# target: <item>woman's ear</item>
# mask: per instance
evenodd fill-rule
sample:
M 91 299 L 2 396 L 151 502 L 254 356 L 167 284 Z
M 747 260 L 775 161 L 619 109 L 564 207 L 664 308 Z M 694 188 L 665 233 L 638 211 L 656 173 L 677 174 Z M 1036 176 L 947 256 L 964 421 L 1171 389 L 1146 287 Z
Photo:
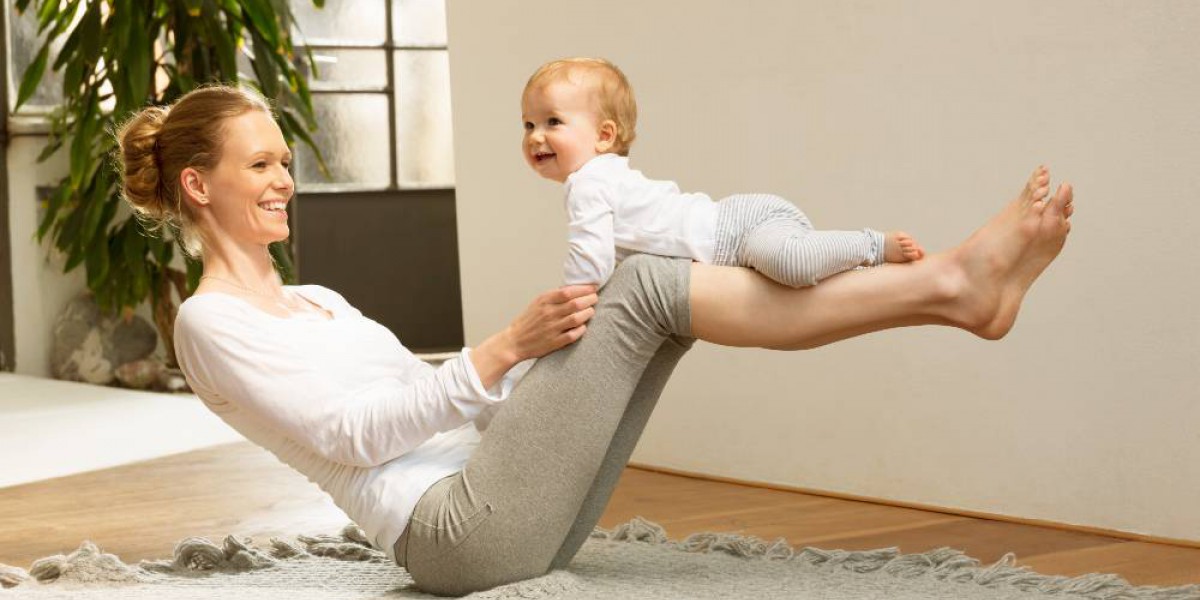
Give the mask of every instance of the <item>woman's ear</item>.
M 595 148 L 598 153 L 604 153 L 610 151 L 616 142 L 617 127 L 614 121 L 609 119 L 604 121 L 600 124 L 598 133 L 599 137 Z
M 207 206 L 209 202 L 207 189 L 207 185 L 201 173 L 193 167 L 187 167 L 180 173 L 180 183 L 186 200 L 197 206 Z

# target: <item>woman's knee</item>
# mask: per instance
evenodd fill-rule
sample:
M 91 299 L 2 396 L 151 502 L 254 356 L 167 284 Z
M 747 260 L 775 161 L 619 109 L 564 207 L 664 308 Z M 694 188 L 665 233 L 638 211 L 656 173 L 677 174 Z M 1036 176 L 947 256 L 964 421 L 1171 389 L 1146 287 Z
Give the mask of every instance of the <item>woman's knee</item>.
M 646 319 L 659 325 L 665 334 L 690 336 L 690 315 L 689 292 L 691 261 L 687 259 L 671 258 L 652 255 L 635 254 L 622 261 L 608 281 L 601 293 L 601 304 L 617 304 L 625 306 L 641 320 Z

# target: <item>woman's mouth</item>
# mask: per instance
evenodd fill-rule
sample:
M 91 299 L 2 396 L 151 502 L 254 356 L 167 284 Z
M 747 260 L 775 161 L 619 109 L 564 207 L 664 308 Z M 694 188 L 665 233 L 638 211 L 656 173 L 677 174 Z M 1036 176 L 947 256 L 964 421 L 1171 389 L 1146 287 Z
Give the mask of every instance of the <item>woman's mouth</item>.
M 286 208 L 287 202 L 283 201 L 268 201 L 258 203 L 259 208 L 267 212 L 276 214 L 277 215 L 286 215 Z

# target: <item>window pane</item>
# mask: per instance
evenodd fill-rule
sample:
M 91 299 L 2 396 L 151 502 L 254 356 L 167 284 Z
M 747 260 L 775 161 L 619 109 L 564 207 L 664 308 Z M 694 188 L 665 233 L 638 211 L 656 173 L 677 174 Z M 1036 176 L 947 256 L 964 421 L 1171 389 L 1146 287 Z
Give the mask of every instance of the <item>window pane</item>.
M 325 0 L 324 8 L 317 9 L 310 0 L 297 0 L 292 3 L 292 9 L 296 19 L 296 25 L 302 35 L 298 43 L 312 43 L 322 40 L 337 40 L 359 44 L 383 44 L 386 40 L 386 6 L 383 0 Z
M 384 189 L 390 186 L 390 156 L 387 94 L 315 94 L 312 99 L 319 128 L 312 135 L 328 165 L 332 178 L 327 181 L 318 170 L 315 157 L 305 144 L 298 143 L 295 149 L 296 159 L 296 178 L 301 191 L 319 189 L 324 186 L 335 186 L 376 189 Z
M 313 49 L 313 55 L 319 77 L 310 77 L 311 90 L 365 89 L 376 89 L 383 90 L 387 84 L 387 74 L 386 55 L 384 50 L 349 50 Z
M 395 43 L 402 46 L 413 45 L 436 45 L 443 46 L 447 44 L 445 0 L 394 0 L 393 9 L 393 28 Z
M 444 51 L 396 51 L 395 60 L 397 95 L 398 178 L 400 187 L 453 186 L 454 174 L 448 53 Z
M 36 12 L 31 5 L 24 14 L 18 15 L 14 9 L 10 14 L 10 67 L 9 98 L 10 106 L 16 103 L 17 95 L 24 72 L 33 61 L 44 40 L 37 35 L 37 19 Z M 62 100 L 62 74 L 51 71 L 51 67 L 66 36 L 63 36 L 51 46 L 44 75 L 35 92 L 22 108 L 22 111 L 33 106 L 51 107 L 60 104 Z M 82 9 L 75 19 L 81 18 Z

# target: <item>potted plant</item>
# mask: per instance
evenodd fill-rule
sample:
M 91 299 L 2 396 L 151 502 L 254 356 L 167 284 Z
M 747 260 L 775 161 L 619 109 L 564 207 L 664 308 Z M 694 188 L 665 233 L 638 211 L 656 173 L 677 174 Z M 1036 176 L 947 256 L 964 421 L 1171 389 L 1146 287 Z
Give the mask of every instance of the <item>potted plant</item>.
M 42 162 L 60 149 L 69 153 L 69 173 L 54 187 L 37 232 L 39 242 L 49 236 L 66 258 L 64 273 L 83 266 L 88 288 L 101 308 L 111 314 L 120 311 L 126 315 L 149 298 L 154 322 L 165 348 L 167 365 L 176 367 L 172 330 L 177 307 L 197 286 L 201 265 L 180 252 L 184 264 L 180 268 L 172 232 L 147 232 L 121 201 L 114 131 L 117 126 L 146 105 L 168 103 L 202 84 L 217 82 L 250 85 L 275 102 L 279 125 L 289 145 L 299 140 L 313 149 L 322 172 L 326 165 L 308 132 L 317 127 L 305 72 L 315 68 L 310 52 L 296 56 L 290 32 L 291 10 L 284 0 L 15 0 L 17 11 L 34 10 L 45 41 L 20 81 L 16 107 L 29 99 L 48 68 L 62 73 L 63 101 L 50 116 L 49 142 L 39 157 Z M 284 282 L 295 282 L 289 243 L 272 244 L 271 251 Z M 52 58 L 51 43 L 61 38 L 62 47 Z M 249 65 L 253 75 L 239 74 L 239 62 Z M 311 0 L 319 8 L 325 0 Z

